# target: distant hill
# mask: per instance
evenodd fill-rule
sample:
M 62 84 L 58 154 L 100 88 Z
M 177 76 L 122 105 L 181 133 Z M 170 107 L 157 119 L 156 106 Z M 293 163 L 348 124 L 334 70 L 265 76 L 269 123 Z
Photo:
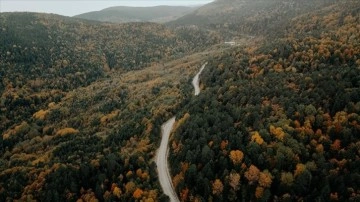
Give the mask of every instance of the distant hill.
M 144 7 L 131 7 L 120 6 L 116 7 L 112 7 L 108 8 L 98 11 L 89 12 L 74 16 L 75 18 L 79 18 L 98 21 L 119 23 L 130 22 L 157 22 L 161 23 L 170 21 L 174 20 L 191 12 L 195 10 L 198 7 L 174 6 L 166 6 Z
M 167 23 L 169 26 L 182 26 L 195 25 L 218 31 L 219 31 L 225 35 L 234 36 L 239 34 L 258 35 L 277 33 L 279 29 L 284 29 L 291 18 L 306 13 L 313 11 L 334 2 L 333 0 L 316 0 L 312 1 L 306 0 L 303 1 L 287 0 L 218 0 L 203 6 L 194 11 L 175 20 Z

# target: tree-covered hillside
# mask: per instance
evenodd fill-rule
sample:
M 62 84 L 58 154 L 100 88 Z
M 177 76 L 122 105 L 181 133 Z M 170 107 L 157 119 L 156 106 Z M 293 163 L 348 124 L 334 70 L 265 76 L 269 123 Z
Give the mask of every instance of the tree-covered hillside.
M 1 67 L 0 72 L 1 77 L 0 88 L 0 106 L 2 110 L 1 117 L 0 133 L 20 122 L 51 102 L 57 102 L 67 92 L 78 87 L 87 85 L 115 71 L 124 72 L 141 68 L 163 60 L 168 60 L 182 57 L 192 52 L 201 50 L 218 42 L 217 36 L 198 29 L 183 29 L 171 30 L 162 25 L 150 23 L 106 24 L 53 15 L 29 13 L 1 13 L 0 18 L 0 52 L 1 58 L 0 63 Z
M 279 31 L 285 29 L 288 24 L 288 20 L 299 15 L 309 13 L 326 5 L 327 5 L 337 2 L 333 0 L 304 0 L 300 1 L 296 0 L 216 0 L 176 20 L 167 23 L 168 25 L 175 26 L 184 26 L 195 25 L 222 33 L 223 37 L 228 39 L 237 38 L 246 35 L 272 35 L 273 37 L 279 33 Z
M 203 90 L 199 97 L 193 100 L 184 108 L 177 125 L 174 138 L 171 144 L 170 163 L 172 167 L 173 182 L 181 201 L 360 201 L 360 179 L 360 40 L 360 5 L 358 1 L 346 1 L 322 9 L 314 13 L 293 19 L 285 33 L 285 37 L 261 44 L 255 44 L 245 47 L 239 47 L 211 59 L 201 78 L 203 82 Z
M 218 42 L 218 37 L 200 29 L 194 28 L 182 28 L 171 30 L 162 25 L 149 23 L 108 24 L 53 15 L 30 13 L 0 13 L 0 111 L 0 155 L 0 201 L 25 200 L 50 201 L 73 201 L 79 199 L 86 201 L 92 199 L 129 201 L 144 197 L 155 200 L 162 197 L 157 180 L 154 165 L 150 163 L 160 137 L 159 133 L 160 123 L 176 109 L 180 106 L 185 97 L 184 92 L 178 88 L 194 71 L 200 58 L 184 61 L 167 62 L 204 49 Z
M 141 199 L 148 201 L 166 200 L 166 196 L 163 195 L 157 178 L 156 167 L 153 159 L 161 137 L 160 132 L 160 125 L 182 107 L 184 100 L 190 99 L 191 87 L 189 80 L 198 68 L 204 58 L 197 56 L 161 64 L 156 64 L 141 70 L 125 72 L 115 72 L 107 78 L 96 81 L 85 87 L 81 87 L 69 92 L 62 98 L 41 107 L 27 117 L 25 116 L 4 131 L 0 139 L 1 156 L 0 165 L 0 201 L 4 201 L 18 199 L 22 201 L 28 200 L 45 201 L 89 201 L 93 200 L 106 201 L 137 201 Z

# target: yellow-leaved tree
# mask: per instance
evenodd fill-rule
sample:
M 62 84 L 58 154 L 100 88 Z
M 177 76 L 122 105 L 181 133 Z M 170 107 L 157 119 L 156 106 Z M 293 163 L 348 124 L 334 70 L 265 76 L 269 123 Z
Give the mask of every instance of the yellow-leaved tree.
M 270 133 L 274 135 L 278 140 L 283 141 L 285 136 L 285 133 L 282 128 L 278 127 L 274 127 L 272 124 L 270 127 Z
M 138 188 L 134 191 L 133 196 L 135 199 L 140 199 L 141 198 L 143 194 L 143 190 L 139 188 Z
M 300 163 L 296 165 L 296 170 L 295 168 L 294 175 L 295 177 L 301 174 L 306 170 L 306 166 L 304 164 Z
M 114 195 L 118 198 L 120 198 L 122 192 L 120 188 L 116 186 L 113 191 L 113 195 Z
M 235 191 L 239 189 L 240 179 L 241 177 L 239 173 L 233 172 L 231 174 L 230 172 L 229 179 L 229 183 L 230 187 L 232 187 Z
M 46 115 L 49 113 L 49 110 L 41 110 L 43 109 L 40 110 L 37 112 L 33 114 L 33 116 L 35 119 L 44 120 Z
M 259 132 L 255 131 L 251 137 L 251 141 L 253 141 L 260 145 L 264 143 L 264 141 L 262 137 L 260 136 Z
M 79 133 L 79 131 L 73 128 L 65 128 L 58 130 L 56 133 L 56 135 L 63 136 L 73 134 Z
M 247 180 L 248 180 L 250 184 L 252 184 L 258 181 L 259 180 L 260 172 L 260 171 L 256 166 L 252 165 L 251 165 L 248 170 L 244 173 L 245 178 L 247 178 Z
M 281 183 L 285 185 L 290 186 L 293 184 L 294 180 L 293 174 L 290 172 L 283 172 L 281 173 L 281 177 L 280 179 Z
M 220 195 L 222 192 L 224 187 L 223 184 L 220 179 L 217 179 L 213 182 L 212 187 L 212 193 L 215 195 Z
M 230 158 L 234 164 L 240 164 L 242 162 L 244 155 L 242 151 L 238 150 L 231 150 L 229 156 Z
M 272 182 L 273 177 L 269 171 L 267 170 L 262 171 L 264 172 L 260 172 L 259 177 L 259 185 L 265 188 L 268 187 L 270 187 Z
M 258 186 L 255 191 L 255 197 L 258 199 L 262 197 L 264 192 L 264 188 L 260 186 Z

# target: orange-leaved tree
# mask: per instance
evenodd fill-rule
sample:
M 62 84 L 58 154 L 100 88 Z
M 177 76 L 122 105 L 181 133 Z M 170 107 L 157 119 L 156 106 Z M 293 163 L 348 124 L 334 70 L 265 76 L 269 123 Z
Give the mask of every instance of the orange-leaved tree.
M 260 172 L 259 177 L 259 185 L 263 187 L 270 187 L 272 182 L 273 177 L 269 171 L 267 170 L 262 171 L 264 172 Z
M 233 163 L 236 164 L 240 164 L 243 159 L 244 155 L 242 151 L 238 150 L 232 150 L 231 152 L 230 150 L 230 154 L 229 156 Z
M 212 187 L 212 193 L 215 195 L 220 195 L 222 192 L 224 187 L 223 184 L 220 179 L 217 179 L 213 182 Z
M 143 194 L 143 190 L 139 188 L 138 188 L 134 191 L 133 196 L 135 199 L 140 199 L 141 198 Z
M 244 174 L 245 178 L 247 178 L 247 180 L 248 180 L 250 184 L 257 182 L 259 179 L 260 171 L 256 166 L 252 165 L 251 165 L 248 170 Z
M 260 145 L 264 143 L 264 141 L 262 137 L 260 136 L 259 132 L 255 131 L 251 137 L 251 141 L 253 141 Z
M 239 173 L 233 172 L 231 174 L 230 172 L 229 179 L 229 183 L 230 187 L 232 187 L 235 191 L 239 189 L 240 179 L 241 177 Z

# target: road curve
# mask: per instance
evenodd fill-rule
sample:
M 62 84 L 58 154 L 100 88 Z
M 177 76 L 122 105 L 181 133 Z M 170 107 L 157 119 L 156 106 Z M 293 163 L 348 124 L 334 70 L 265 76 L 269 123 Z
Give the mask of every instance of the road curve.
M 207 64 L 207 62 L 203 64 L 200 70 L 195 76 L 192 81 L 192 85 L 194 86 L 195 92 L 194 94 L 197 96 L 200 92 L 199 79 L 199 77 L 201 73 Z
M 157 168 L 160 184 L 162 188 L 165 195 L 169 196 L 171 202 L 179 202 L 179 200 L 173 186 L 171 176 L 169 170 L 168 163 L 167 159 L 169 150 L 168 145 L 169 141 L 169 137 L 172 129 L 175 122 L 175 116 L 170 119 L 161 126 L 161 128 L 162 138 L 160 146 L 157 152 L 156 159 Z M 205 67 L 207 63 L 206 63 L 204 64 L 203 64 L 200 70 L 195 76 L 193 79 L 192 83 L 194 87 L 195 91 L 195 95 L 198 95 L 200 93 L 199 80 L 199 76 Z
M 175 122 L 175 117 L 173 117 L 170 119 L 161 126 L 162 138 L 161 142 L 160 147 L 157 154 L 156 161 L 160 184 L 163 190 L 164 194 L 165 194 L 170 197 L 170 201 L 173 202 L 178 202 L 179 200 L 173 186 L 168 166 L 168 162 L 167 159 L 169 150 L 168 147 L 169 138 L 171 131 L 172 128 Z

